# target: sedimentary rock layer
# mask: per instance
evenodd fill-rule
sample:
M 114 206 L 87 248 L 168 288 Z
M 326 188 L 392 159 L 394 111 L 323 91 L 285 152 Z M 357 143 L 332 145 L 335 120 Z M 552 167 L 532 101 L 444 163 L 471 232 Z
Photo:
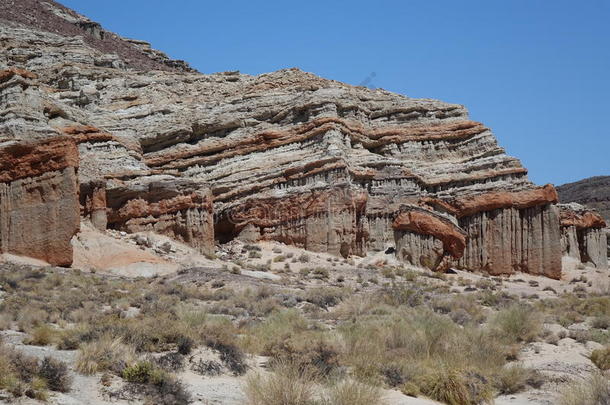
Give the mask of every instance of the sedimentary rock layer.
M 194 188 L 191 182 L 175 179 L 168 176 L 159 176 L 149 178 L 123 182 L 113 185 L 106 189 L 107 222 L 109 227 L 130 232 L 152 231 L 163 234 L 186 243 L 198 249 L 203 253 L 214 253 L 214 230 L 211 192 L 200 187 Z
M 72 264 L 72 247 L 69 240 L 77 233 L 80 223 L 76 169 L 78 165 L 78 155 L 75 143 L 66 138 L 55 138 L 44 142 L 11 145 L 0 150 L 0 252 L 28 256 L 47 261 L 52 264 L 66 266 Z
M 410 206 L 402 206 L 392 224 L 396 246 L 397 256 L 403 260 L 412 264 L 429 268 L 436 271 L 445 271 L 453 261 L 462 258 L 466 244 L 466 233 L 447 217 L 422 208 Z
M 561 251 L 559 221 L 558 211 L 555 206 L 549 204 L 520 209 L 512 207 L 480 212 L 474 215 L 462 217 L 458 222 L 468 235 L 468 242 L 463 256 L 459 262 L 459 267 L 466 269 L 480 269 L 492 274 L 510 274 L 521 271 L 558 279 L 561 277 Z
M 574 202 L 596 210 L 605 220 L 608 223 L 610 223 L 610 176 L 597 176 L 562 185 L 557 188 L 561 203 L 569 203 Z
M 204 75 L 176 67 L 175 72 L 127 70 L 128 66 L 173 66 L 141 42 L 116 39 L 123 45 L 140 50 L 138 58 L 127 63 L 124 51 L 111 53 L 105 48 L 109 34 L 93 23 L 54 5 L 27 0 L 73 23 L 88 35 L 80 39 L 67 36 L 66 26 L 50 34 L 45 20 L 25 29 L 21 17 L 0 25 L 0 68 L 11 68 L 0 88 L 0 101 L 8 113 L 0 117 L 0 140 L 20 140 L 65 135 L 78 145 L 82 213 L 102 230 L 105 226 L 128 231 L 154 230 L 211 250 L 214 236 L 221 243 L 236 237 L 249 240 L 276 240 L 342 256 L 394 249 L 399 259 L 434 269 L 444 269 L 452 265 L 496 274 L 523 271 L 559 278 L 561 253 L 558 215 L 554 205 L 558 198 L 552 186 L 537 187 L 528 180 L 527 171 L 516 158 L 508 156 L 485 125 L 471 120 L 464 106 L 434 100 L 409 98 L 382 90 L 351 86 L 292 69 L 254 76 L 231 72 Z
M 608 269 L 607 254 L 607 235 L 605 229 L 606 223 L 600 214 L 576 203 L 559 205 L 562 237 L 562 248 L 565 255 L 575 258 L 584 263 L 590 263 L 601 269 Z

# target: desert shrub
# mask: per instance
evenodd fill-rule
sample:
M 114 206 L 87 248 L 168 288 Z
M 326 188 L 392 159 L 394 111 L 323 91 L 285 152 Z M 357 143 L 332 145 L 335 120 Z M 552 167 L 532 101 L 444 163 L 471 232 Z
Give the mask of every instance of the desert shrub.
M 572 383 L 563 390 L 561 394 L 560 405 L 606 405 L 610 403 L 610 382 L 604 375 L 594 373 L 587 379 L 585 381 Z
M 27 355 L 19 351 L 5 347 L 0 345 L 0 389 L 5 390 L 16 397 L 26 396 L 43 401 L 48 399 L 48 390 L 66 392 L 69 390 L 71 381 L 67 371 L 67 366 L 62 362 L 48 357 L 41 361 L 32 356 Z
M 480 375 L 489 383 L 505 362 L 504 354 L 505 347 L 499 340 L 483 329 L 474 326 L 460 327 L 448 318 L 423 309 L 401 311 L 383 316 L 378 315 L 365 317 L 353 322 L 343 324 L 339 328 L 343 344 L 341 363 L 350 367 L 355 377 L 371 381 L 383 381 L 389 385 L 400 387 L 406 384 L 414 384 L 418 386 L 422 381 L 419 377 L 430 374 L 430 370 L 441 369 L 467 370 L 473 375 Z
M 32 380 L 27 387 L 24 392 L 25 395 L 30 398 L 45 402 L 48 400 L 47 386 L 47 382 L 43 378 L 36 376 Z
M 317 279 L 328 279 L 329 275 L 329 273 L 328 269 L 321 267 L 317 267 L 312 270 L 311 274 L 313 274 L 313 277 Z
M 518 364 L 511 364 L 500 371 L 494 378 L 494 385 L 498 392 L 503 395 L 516 393 L 525 389 L 528 383 L 532 371 Z
M 309 323 L 297 309 L 288 309 L 274 312 L 263 321 L 256 324 L 247 330 L 247 334 L 240 340 L 240 345 L 248 351 L 265 355 L 266 348 L 284 340 L 292 335 L 301 333 L 308 330 Z
M 41 362 L 39 368 L 39 376 L 45 380 L 48 388 L 54 391 L 65 392 L 69 391 L 72 383 L 72 379 L 68 372 L 67 365 L 60 361 L 46 356 Z
M 288 338 L 273 346 L 268 346 L 266 349 L 268 354 L 272 357 L 273 363 L 290 363 L 304 369 L 306 368 L 315 370 L 317 375 L 322 376 L 327 376 L 334 372 L 339 366 L 339 350 L 329 342 L 308 334 Z
M 144 384 L 148 383 L 155 384 L 159 383 L 163 377 L 163 371 L 156 368 L 152 362 L 148 361 L 140 361 L 124 368 L 121 374 L 122 378 L 129 382 Z
M 191 365 L 191 370 L 198 374 L 205 376 L 216 376 L 222 374 L 222 366 L 219 362 L 212 360 L 205 361 L 201 359 L 198 360 Z
M 590 358 L 593 363 L 601 370 L 610 370 L 610 346 L 603 349 L 594 350 L 591 354 Z
M 42 346 L 46 346 L 51 344 L 55 341 L 56 333 L 52 327 L 48 325 L 41 325 L 34 328 L 30 333 L 30 337 L 24 340 L 24 343 L 30 345 Z
M 177 338 L 177 352 L 182 355 L 187 355 L 191 352 L 195 345 L 195 342 L 191 338 L 187 336 L 182 335 Z
M 82 345 L 79 350 L 76 360 L 76 369 L 83 374 L 92 374 L 103 371 L 109 371 L 120 374 L 125 367 L 135 358 L 135 350 L 131 346 L 124 344 L 121 338 L 113 338 L 110 336 L 104 336 L 98 340 Z
M 9 314 L 0 314 L 0 330 L 7 330 L 11 328 L 12 324 L 12 316 Z
M 310 260 L 310 256 L 307 254 L 303 253 L 298 257 L 298 261 L 302 263 L 308 263 Z
M 259 373 L 251 375 L 247 378 L 244 390 L 245 392 L 248 405 L 313 405 L 315 390 L 315 376 L 310 370 L 304 369 L 289 363 L 279 363 L 274 366 L 273 373 L 264 375 Z
M 401 306 L 403 305 L 411 307 L 415 307 L 423 304 L 425 296 L 425 292 L 420 286 L 409 283 L 401 283 L 393 282 L 390 286 L 384 287 L 380 293 L 382 301 L 389 305 L 396 306 Z
M 331 386 L 322 401 L 322 405 L 368 405 L 375 404 L 379 405 L 386 404 L 382 397 L 380 389 L 374 386 L 351 380 L 347 380 Z
M 452 369 L 443 369 L 441 368 L 422 377 L 419 385 L 421 392 L 431 398 L 445 403 L 451 405 L 475 405 L 493 402 L 493 392 L 489 383 L 486 378 L 474 372 L 469 371 L 465 372 L 460 370 Z
M 220 359 L 225 365 L 235 376 L 239 376 L 245 374 L 247 370 L 247 365 L 244 353 L 242 351 L 239 347 L 234 344 L 230 344 L 218 342 L 213 343 L 210 347 L 218 351 L 220 355 Z
M 184 367 L 184 357 L 182 354 L 175 352 L 171 352 L 156 358 L 152 357 L 149 361 L 153 361 L 155 365 L 165 371 L 172 372 L 181 371 Z
M 608 329 L 610 326 L 610 316 L 606 315 L 602 315 L 596 317 L 592 320 L 591 325 L 593 328 L 602 329 Z
M 508 308 L 500 311 L 491 319 L 491 325 L 492 329 L 498 337 L 510 343 L 517 342 L 530 342 L 536 339 L 542 331 L 542 321 L 540 315 L 531 307 L 526 305 L 516 304 Z
M 155 367 L 152 363 L 144 361 L 145 362 L 138 362 L 124 369 L 122 377 L 136 387 L 136 391 L 144 395 L 147 399 L 146 403 L 152 403 L 160 405 L 188 405 L 191 401 L 191 397 L 184 387 L 181 382 L 171 375 Z
M 87 339 L 88 335 L 87 336 L 88 331 L 87 326 L 81 325 L 76 327 L 68 329 L 63 330 L 58 332 L 56 340 L 57 344 L 57 348 L 60 350 L 77 350 L 84 339 Z
M 325 309 L 336 305 L 345 297 L 346 293 L 343 289 L 330 287 L 322 287 L 318 288 L 313 288 L 308 290 L 305 294 L 305 300 L 318 306 Z

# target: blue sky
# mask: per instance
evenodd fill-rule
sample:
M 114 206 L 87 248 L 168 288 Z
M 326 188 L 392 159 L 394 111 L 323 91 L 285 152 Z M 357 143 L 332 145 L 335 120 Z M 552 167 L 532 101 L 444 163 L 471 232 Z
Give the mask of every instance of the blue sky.
M 413 97 L 435 98 L 465 105 L 470 111 L 472 119 L 483 122 L 492 129 L 508 153 L 521 159 L 534 182 L 560 184 L 595 175 L 610 175 L 610 0 L 566 1 L 562 0 L 460 1 L 289 1 L 109 0 L 59 0 L 64 4 L 99 22 L 107 29 L 128 37 L 147 40 L 174 58 L 184 59 L 203 73 L 232 70 L 255 74 L 295 66 L 324 77 L 358 85 L 370 78 L 368 84 Z

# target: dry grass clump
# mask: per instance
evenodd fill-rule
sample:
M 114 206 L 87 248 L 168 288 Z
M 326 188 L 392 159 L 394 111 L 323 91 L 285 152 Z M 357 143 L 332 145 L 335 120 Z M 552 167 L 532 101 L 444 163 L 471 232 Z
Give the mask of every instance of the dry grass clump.
M 381 390 L 377 387 L 354 380 L 345 380 L 330 387 L 324 395 L 320 405 L 372 405 L 370 404 L 382 405 L 386 403 L 383 399 Z
M 422 377 L 419 385 L 421 392 L 431 398 L 445 403 L 451 405 L 470 405 L 489 404 L 493 403 L 493 392 L 488 381 L 484 376 L 472 371 L 465 371 L 454 369 L 442 368 Z
M 248 377 L 244 388 L 248 405 L 315 405 L 315 376 L 310 369 L 303 369 L 293 364 L 280 362 L 276 364 L 273 373 L 265 374 L 257 373 Z
M 526 368 L 519 364 L 510 364 L 497 373 L 494 379 L 494 385 L 499 394 L 505 395 L 512 394 L 522 391 L 527 388 L 528 385 L 537 385 L 540 379 L 539 375 L 533 370 Z
M 610 404 L 610 382 L 606 377 L 601 374 L 592 374 L 589 378 L 581 382 L 576 382 L 568 386 L 562 391 L 559 405 L 605 405 Z
M 56 329 L 47 324 L 36 327 L 29 332 L 30 336 L 28 338 L 24 339 L 23 343 L 28 345 L 45 346 L 50 345 L 56 343 L 59 334 L 57 329 Z
M 331 374 L 339 365 L 339 349 L 332 339 L 332 335 L 317 328 L 315 324 L 308 322 L 297 310 L 285 310 L 274 314 L 264 321 L 250 329 L 241 341 L 241 345 L 251 351 L 271 357 L 271 364 L 279 363 L 283 364 L 288 363 L 304 368 L 315 370 L 318 375 L 323 376 Z
M 605 348 L 596 350 L 593 351 L 590 356 L 591 361 L 601 370 L 610 370 L 610 346 Z
M 191 397 L 180 381 L 170 374 L 159 368 L 149 361 L 139 361 L 123 369 L 121 375 L 125 381 L 132 383 L 127 389 L 135 392 L 146 398 L 146 403 L 152 403 L 160 405 L 186 405 L 191 403 Z
M 4 346 L 0 346 L 0 389 L 5 390 L 15 397 L 20 397 L 25 396 L 39 400 L 46 401 L 48 397 L 48 390 L 63 392 L 69 392 L 72 381 L 67 370 L 67 366 L 62 362 L 48 357 L 40 361 L 35 358 Z
M 437 299 L 432 303 L 432 306 L 436 312 L 447 314 L 456 323 L 462 325 L 472 322 L 479 324 L 486 320 L 486 313 L 485 308 L 480 305 L 472 295 L 458 295 L 455 296 Z
M 514 304 L 508 308 L 500 311 L 491 319 L 491 327 L 495 335 L 508 343 L 527 342 L 533 341 L 542 333 L 542 319 L 540 314 L 531 306 L 522 304 Z
M 126 365 L 134 361 L 135 357 L 135 351 L 133 347 L 125 344 L 121 338 L 116 338 L 108 335 L 104 335 L 99 339 L 85 344 L 80 347 L 78 355 L 76 359 L 76 369 L 80 372 L 87 375 L 93 374 L 104 371 L 109 371 L 120 374 Z
M 603 326 L 610 317 L 610 296 L 606 295 L 595 296 L 597 295 L 578 296 L 573 294 L 565 294 L 558 298 L 545 299 L 538 301 L 536 305 L 539 310 L 547 314 L 562 326 L 567 327 L 574 323 L 583 322 L 586 317 L 591 317 L 600 318 L 593 321 L 593 327 Z
M 473 375 L 482 376 L 480 394 L 491 392 L 491 384 L 494 376 L 501 368 L 505 362 L 502 343 L 486 331 L 475 327 L 460 327 L 444 316 L 439 315 L 423 308 L 415 310 L 398 310 L 387 316 L 370 316 L 359 319 L 355 322 L 343 325 L 339 328 L 344 344 L 341 359 L 343 364 L 350 366 L 355 376 L 363 380 L 383 382 L 389 386 L 400 387 L 409 386 L 409 392 L 436 393 L 444 383 L 450 384 L 454 376 L 459 374 L 455 381 L 470 381 L 467 377 Z M 438 370 L 450 371 L 454 374 L 439 375 Z
M 49 389 L 53 391 L 64 392 L 68 392 L 72 383 L 72 379 L 68 373 L 67 365 L 60 361 L 49 357 L 45 357 L 40 364 L 38 372 L 39 376 L 45 381 Z
M 305 300 L 318 306 L 324 309 L 337 305 L 343 298 L 347 296 L 349 292 L 346 289 L 330 287 L 319 287 L 306 290 L 305 297 L 304 295 Z

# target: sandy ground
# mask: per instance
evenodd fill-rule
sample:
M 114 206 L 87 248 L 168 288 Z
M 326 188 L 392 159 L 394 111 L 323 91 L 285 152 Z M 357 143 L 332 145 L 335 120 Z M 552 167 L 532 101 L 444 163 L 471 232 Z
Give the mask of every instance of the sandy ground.
M 114 231 L 100 232 L 83 223 L 83 231 L 73 239 L 75 259 L 74 268 L 116 276 L 129 277 L 149 277 L 164 276 L 188 282 L 189 276 L 198 282 L 211 283 L 220 279 L 243 285 L 265 283 L 291 288 L 320 285 L 357 286 L 356 279 L 385 281 L 376 267 L 380 263 L 399 265 L 394 257 L 380 252 L 363 258 L 353 257 L 348 260 L 321 253 L 315 253 L 273 242 L 259 243 L 258 257 L 249 257 L 249 251 L 242 242 L 234 241 L 218 248 L 216 258 L 204 257 L 188 246 L 152 233 L 127 234 Z M 518 357 L 523 365 L 540 371 L 549 379 L 541 389 L 495 398 L 496 405 L 552 405 L 557 403 L 557 391 L 572 379 L 586 375 L 595 369 L 588 356 L 599 344 L 592 342 L 580 343 L 570 338 L 563 338 L 556 345 L 540 342 L 526 345 Z M 451 283 L 456 292 L 465 293 L 467 288 L 456 281 L 462 279 L 474 284 L 484 279 L 494 281 L 496 288 L 521 297 L 554 297 L 563 292 L 572 291 L 576 285 L 583 287 L 589 292 L 609 292 L 609 275 L 594 268 L 580 265 L 570 258 L 564 258 L 564 276 L 561 281 L 525 274 L 518 274 L 507 277 L 495 277 L 462 271 L 447 275 L 446 283 Z M 73 372 L 76 351 L 63 351 L 48 347 L 27 346 L 20 343 L 26 334 L 5 330 L 1 334 L 4 342 L 37 357 L 51 356 L 69 363 L 74 380 L 72 392 L 65 394 L 52 394 L 49 403 L 74 405 L 79 404 L 127 404 L 132 402 L 110 398 L 100 383 L 100 376 L 84 376 Z M 187 369 L 178 375 L 192 395 L 195 404 L 207 405 L 214 404 L 238 405 L 244 403 L 243 387 L 246 376 L 236 377 L 226 373 L 216 377 L 204 377 Z M 412 398 L 394 390 L 384 390 L 387 405 L 431 405 L 439 403 L 423 398 Z M 47 266 L 45 262 L 9 255 L 1 255 L 0 260 L 36 266 Z M 325 267 L 330 273 L 328 278 L 303 277 L 299 272 L 310 268 Z M 250 373 L 262 371 L 265 358 L 250 359 Z M 544 325 L 554 332 L 567 331 L 559 325 Z M 17 404 L 33 404 L 39 402 L 29 399 L 20 399 Z M 584 276 L 589 282 L 570 283 Z M 586 328 L 586 324 L 575 324 L 570 329 Z M 123 383 L 116 377 L 116 384 Z M 1 398 L 0 403 L 9 403 Z

